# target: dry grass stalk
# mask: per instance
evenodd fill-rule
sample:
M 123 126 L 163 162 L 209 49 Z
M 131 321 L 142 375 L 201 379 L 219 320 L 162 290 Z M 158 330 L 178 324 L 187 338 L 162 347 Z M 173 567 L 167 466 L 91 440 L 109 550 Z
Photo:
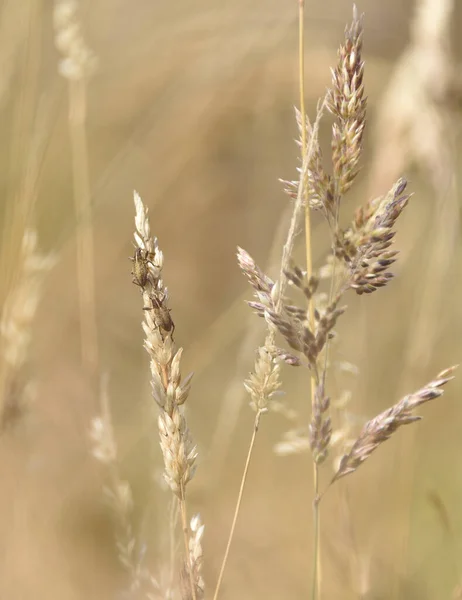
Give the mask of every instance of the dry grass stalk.
M 362 22 L 354 8 L 352 27 L 346 29 L 346 43 L 339 50 L 339 65 L 334 74 L 334 90 L 330 91 L 319 108 L 315 126 L 311 127 L 304 110 L 304 36 L 303 32 L 304 2 L 300 1 L 299 17 L 300 83 L 301 109 L 297 116 L 301 139 L 302 163 L 298 184 L 294 182 L 286 182 L 286 191 L 296 199 L 292 224 L 297 221 L 297 208 L 303 203 L 305 210 L 305 225 L 307 272 L 295 271 L 292 278 L 288 277 L 291 254 L 295 230 L 291 228 L 288 237 L 289 242 L 284 247 L 279 285 L 272 284 L 245 252 L 239 249 L 238 257 L 241 268 L 254 288 L 257 298 L 251 305 L 260 316 L 264 316 L 270 326 L 266 344 L 267 348 L 274 348 L 274 330 L 278 330 L 294 350 L 304 354 L 311 370 L 311 390 L 312 418 L 310 426 L 310 445 L 314 451 L 314 479 L 315 497 L 318 493 L 318 464 L 326 457 L 331 431 L 330 420 L 327 412 L 329 404 L 318 391 L 324 388 L 325 374 L 318 368 L 318 358 L 325 347 L 337 320 L 345 308 L 337 308 L 342 293 L 334 295 L 332 285 L 329 303 L 323 314 L 314 310 L 313 296 L 317 283 L 313 275 L 311 249 L 311 208 L 321 209 L 333 231 L 337 231 L 338 215 L 341 195 L 349 189 L 357 173 L 365 120 L 365 102 L 362 83 L 363 65 L 361 58 Z M 326 104 L 336 118 L 333 128 L 333 158 L 334 170 L 332 178 L 327 175 L 322 165 L 322 156 L 317 135 L 321 114 Z M 319 507 L 315 505 L 314 561 L 312 589 L 312 599 L 320 594 Z M 283 297 L 288 280 L 302 288 L 308 305 L 307 311 L 288 304 Z M 293 355 L 288 355 L 292 364 L 300 364 Z M 313 192 L 313 199 L 309 198 L 308 191 Z
M 345 41 L 338 51 L 338 65 L 332 72 L 334 85 L 328 90 L 325 103 L 335 119 L 332 129 L 332 154 L 333 172 L 330 176 L 324 168 L 322 154 L 317 137 L 303 114 L 297 113 L 297 121 L 301 136 L 301 145 L 304 139 L 310 139 L 312 150 L 309 159 L 306 177 L 301 177 L 300 182 L 308 199 L 307 206 L 322 211 L 334 234 L 333 245 L 340 245 L 335 241 L 338 235 L 338 218 L 341 197 L 350 189 L 359 170 L 359 162 L 366 119 L 366 101 L 363 82 L 364 66 L 361 53 L 363 29 L 362 18 L 354 6 L 352 23 L 345 31 Z M 320 369 L 318 362 L 321 351 L 325 348 L 337 320 L 345 308 L 337 308 L 341 297 L 349 286 L 344 284 L 338 293 L 334 293 L 335 270 L 331 270 L 332 282 L 329 303 L 322 315 L 313 308 L 312 298 L 316 289 L 308 291 L 307 286 L 315 282 L 311 266 L 311 258 L 307 258 L 307 283 L 301 283 L 300 274 L 290 280 L 305 293 L 309 308 L 307 316 L 297 307 L 290 307 L 286 304 L 278 314 L 273 311 L 266 311 L 267 316 L 279 330 L 292 348 L 306 355 L 314 376 L 312 380 L 312 411 L 314 416 L 310 426 L 310 439 L 324 439 L 326 446 L 316 457 L 324 457 L 328 445 L 326 433 L 330 428 L 329 416 L 320 420 L 320 415 L 328 412 L 326 405 L 322 410 L 323 403 L 319 399 L 319 384 L 325 380 L 325 367 Z M 287 191 L 293 195 L 296 188 L 295 182 L 288 182 Z M 358 268 L 355 264 L 352 269 L 356 277 Z M 358 257 L 364 253 L 358 248 Z M 361 262 L 361 268 L 365 270 L 365 265 Z M 380 285 L 379 275 L 375 278 Z M 259 311 L 261 307 L 253 305 Z M 367 275 L 362 270 L 361 275 Z
M 144 316 L 143 327 L 145 338 L 144 346 L 150 357 L 151 383 L 153 397 L 159 408 L 158 424 L 161 448 L 164 460 L 164 478 L 173 493 L 179 500 L 188 566 L 190 585 L 189 590 L 195 600 L 201 590 L 198 580 L 194 580 L 194 571 L 189 554 L 188 528 L 186 514 L 186 486 L 194 475 L 197 451 L 186 423 L 183 406 L 189 396 L 192 374 L 181 380 L 180 365 L 182 349 L 177 349 L 173 337 L 175 326 L 168 307 L 168 293 L 162 279 L 163 255 L 158 246 L 157 239 L 151 236 L 147 210 L 138 194 L 134 193 L 135 211 L 135 253 L 133 259 L 133 281 L 140 289 L 142 295 Z
M 398 252 L 391 249 L 395 223 L 408 203 L 409 195 L 404 194 L 407 182 L 400 178 L 386 196 L 371 201 L 358 210 L 351 226 L 343 231 L 338 228 L 340 199 L 351 187 L 358 173 L 366 118 L 366 100 L 363 81 L 364 65 L 361 57 L 362 45 L 362 19 L 354 7 L 352 25 L 346 29 L 344 44 L 340 47 L 338 64 L 333 73 L 333 88 L 328 91 L 325 103 L 335 119 L 332 131 L 332 176 L 326 172 L 316 133 L 303 113 L 296 113 L 300 132 L 303 161 L 299 182 L 284 182 L 290 197 L 307 198 L 305 206 L 322 212 L 330 226 L 332 255 L 323 269 L 323 276 L 330 278 L 330 290 L 327 302 L 315 309 L 318 280 L 311 267 L 310 233 L 307 229 L 307 273 L 296 267 L 288 268 L 287 255 L 279 282 L 271 280 L 244 250 L 238 249 L 238 263 L 254 290 L 256 300 L 248 303 L 259 316 L 265 318 L 272 333 L 276 328 L 294 352 L 304 356 L 302 360 L 276 347 L 273 336 L 268 351 L 271 356 L 283 356 L 290 365 L 306 364 L 312 372 L 312 414 L 305 445 L 297 433 L 286 445 L 296 442 L 299 447 L 311 447 L 315 469 L 315 541 L 319 533 L 318 465 L 325 460 L 333 437 L 329 411 L 330 400 L 325 392 L 329 345 L 337 321 L 346 308 L 339 305 L 343 296 L 350 288 L 358 294 L 370 293 L 386 285 L 394 276 L 388 269 L 395 262 Z M 333 481 L 353 471 L 384 441 L 401 425 L 418 419 L 411 414 L 412 410 L 424 402 L 441 395 L 440 387 L 450 379 L 451 369 L 444 372 L 434 381 L 367 424 L 358 440 L 352 442 L 351 450 L 343 456 Z M 292 305 L 284 295 L 287 281 L 300 288 L 309 308 Z M 320 593 L 319 545 L 315 542 L 312 599 Z M 254 384 L 249 390 L 258 400 L 261 390 Z M 303 155 L 307 138 L 311 143 L 311 152 Z M 260 405 L 254 399 L 254 407 Z
M 217 600 L 220 589 L 238 517 L 252 454 L 262 414 L 268 411 L 271 405 L 271 400 L 280 386 L 280 360 L 299 365 L 298 359 L 292 355 L 276 347 L 275 340 L 276 328 L 268 321 L 268 331 L 263 346 L 258 347 L 254 370 L 244 384 L 251 397 L 251 406 L 256 412 L 252 434 L 232 523 L 224 556 L 214 594 L 213 600 Z M 303 160 L 297 192 L 287 237 L 283 247 L 279 282 L 279 286 L 273 286 L 270 278 L 263 274 L 249 255 L 242 249 L 238 248 L 238 261 L 243 271 L 255 287 L 257 298 L 264 298 L 279 311 L 288 280 L 285 273 L 289 265 L 300 220 L 303 213 L 305 204 L 303 187 L 301 181 L 306 179 L 311 157 L 315 149 L 319 124 L 324 109 L 325 101 L 319 107 L 317 117 L 312 130 L 312 136 Z
M 239 312 L 246 295 L 241 293 L 227 314 L 221 314 L 220 321 L 226 318 L 227 328 L 224 334 L 229 343 L 232 337 L 231 330 L 237 337 L 242 336 L 239 350 L 237 354 L 236 371 L 232 381 L 228 384 L 220 407 L 220 411 L 214 431 L 209 454 L 213 459 L 213 468 L 209 470 L 209 481 L 215 485 L 225 472 L 224 463 L 232 442 L 232 436 L 238 423 L 238 419 L 248 391 L 242 384 L 243 374 L 247 372 L 256 348 L 260 342 L 260 326 L 250 313 L 244 321 L 237 313 L 234 320 L 231 313 L 238 307 Z M 284 242 L 286 235 L 286 225 L 292 212 L 291 207 L 287 206 L 280 220 L 272 242 L 270 254 L 268 261 L 268 268 L 270 272 L 278 269 L 280 261 L 280 249 Z M 198 351 L 201 358 L 213 354 L 213 342 L 208 334 L 210 343 L 205 344 L 204 351 Z M 272 397 L 271 410 L 287 411 L 286 406 Z M 219 347 L 223 347 L 223 336 L 220 337 Z M 197 345 L 203 346 L 203 343 Z
M 18 285 L 17 274 L 12 258 L 20 254 L 22 241 L 26 231 L 34 226 L 35 219 L 32 213 L 37 200 L 39 189 L 38 182 L 49 138 L 51 123 L 56 115 L 56 93 L 49 91 L 39 99 L 38 88 L 42 64 L 42 30 L 40 10 L 40 3 L 35 0 L 27 0 L 19 3 L 9 0 L 2 4 L 0 31 L 1 76 L 0 81 L 0 105 L 4 102 L 7 82 L 3 80 L 14 76 L 15 85 L 20 85 L 13 104 L 11 138 L 7 144 L 9 167 L 2 170 L 8 180 L 6 196 L 3 200 L 3 222 L 1 239 L 0 268 L 2 275 L 0 282 L 0 305 L 4 303 L 10 291 Z M 22 60 L 15 60 L 17 55 Z
M 441 388 L 453 378 L 453 373 L 456 367 L 451 367 L 438 374 L 436 378 L 414 393 L 406 396 L 393 406 L 366 423 L 349 453 L 342 457 L 339 467 L 333 478 L 331 483 L 353 472 L 383 443 L 401 426 L 419 421 L 422 417 L 412 414 L 416 408 L 425 403 L 441 396 L 445 392 Z
M 0 83 L 0 107 L 4 107 L 10 88 L 11 82 L 13 78 L 16 66 L 17 58 L 20 52 L 22 45 L 27 38 L 30 32 L 28 31 L 29 13 L 32 13 L 31 4 L 30 0 L 19 3 L 10 0 L 2 4 L 0 19 L 0 70 L 1 74 Z
M 345 40 L 338 50 L 338 64 L 332 71 L 332 87 L 328 90 L 324 104 L 335 119 L 332 128 L 332 157 L 333 171 L 331 176 L 325 169 L 322 153 L 317 134 L 317 128 L 313 127 L 303 112 L 296 110 L 296 118 L 300 135 L 299 145 L 303 148 L 305 141 L 309 140 L 308 162 L 305 174 L 300 180 L 307 203 L 312 209 L 321 211 L 331 226 L 335 230 L 338 219 L 339 202 L 341 198 L 351 187 L 359 171 L 359 163 L 366 120 L 366 111 L 367 99 L 364 94 L 364 62 L 362 58 L 362 48 L 363 26 L 362 17 L 354 6 L 352 24 L 345 29 Z M 298 197 L 299 181 L 283 181 L 286 191 L 292 198 Z
M 168 306 L 168 293 L 162 279 L 163 255 L 158 247 L 156 239 L 151 237 L 147 211 L 139 196 L 135 193 L 136 223 L 135 242 L 136 246 L 133 269 L 134 283 L 140 287 L 143 299 L 145 344 L 145 348 L 150 356 L 151 382 L 153 397 L 160 409 L 160 414 L 158 422 L 165 467 L 164 477 L 172 492 L 179 498 L 183 497 L 186 486 L 194 474 L 197 453 L 187 426 L 182 407 L 189 396 L 192 374 L 181 382 L 180 365 L 182 349 L 177 349 L 173 340 L 174 324 Z
M 107 378 L 103 378 L 100 396 L 101 414 L 91 421 L 90 435 L 92 442 L 92 453 L 95 459 L 106 467 L 108 478 L 108 483 L 104 488 L 105 497 L 113 513 L 116 524 L 115 539 L 117 552 L 119 560 L 130 576 L 130 591 L 133 593 L 141 587 L 143 580 L 149 580 L 149 573 L 141 565 L 141 554 L 132 525 L 133 501 L 131 487 L 128 481 L 122 480 L 119 473 L 117 445 L 114 435 L 107 388 Z
M 112 512 L 115 523 L 115 543 L 119 561 L 130 577 L 130 585 L 128 591 L 128 598 L 138 598 L 142 597 L 152 600 L 176 599 L 181 588 L 181 598 L 191 598 L 189 583 L 184 576 L 188 577 L 187 567 L 180 571 L 179 581 L 175 582 L 174 564 L 175 540 L 172 532 L 171 564 L 157 569 L 156 577 L 143 563 L 147 548 L 133 526 L 133 518 L 134 506 L 131 487 L 128 481 L 122 479 L 120 475 L 117 443 L 114 433 L 107 389 L 107 378 L 103 378 L 100 397 L 101 409 L 100 415 L 92 419 L 90 433 L 93 457 L 106 468 L 107 482 L 103 489 L 105 498 Z M 205 526 L 201 525 L 200 515 L 195 515 L 191 520 L 189 528 L 190 534 L 188 555 L 192 566 L 198 592 L 197 597 L 203 598 L 204 582 L 202 576 L 202 549 L 201 542 Z M 173 530 L 177 522 L 177 506 L 175 502 L 170 515 L 170 524 Z
M 25 371 L 29 358 L 29 350 L 31 342 L 33 323 L 41 296 L 44 277 L 55 264 L 55 259 L 50 255 L 39 255 L 37 248 L 37 233 L 32 230 L 26 230 L 22 242 L 21 252 L 16 260 L 15 269 L 16 273 L 15 285 L 9 292 L 1 312 L 0 325 L 1 351 L 0 376 L 0 430 L 12 423 L 21 416 L 32 399 L 32 390 L 25 376 Z
M 53 14 L 56 47 L 63 57 L 59 64 L 59 73 L 68 81 L 69 95 L 69 116 L 68 120 L 71 144 L 73 175 L 75 214 L 77 226 L 77 271 L 78 279 L 82 361 L 91 376 L 95 376 L 98 369 L 98 341 L 96 319 L 95 279 L 94 270 L 94 246 L 92 216 L 90 178 L 86 128 L 87 100 L 87 79 L 94 73 L 96 66 L 96 58 L 85 42 L 79 17 L 79 3 L 75 0 L 56 0 Z

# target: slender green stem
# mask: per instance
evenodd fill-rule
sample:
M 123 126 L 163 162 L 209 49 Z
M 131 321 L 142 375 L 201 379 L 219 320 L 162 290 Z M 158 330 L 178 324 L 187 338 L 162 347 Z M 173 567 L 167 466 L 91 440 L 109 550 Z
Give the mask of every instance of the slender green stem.
M 256 415 L 255 419 L 253 432 L 241 481 L 240 488 L 234 514 L 225 552 L 220 571 L 213 598 L 213 600 L 217 600 L 223 577 L 228 558 L 231 545 L 233 539 L 238 516 L 249 469 L 251 457 L 253 453 L 261 415 L 262 411 L 259 410 Z

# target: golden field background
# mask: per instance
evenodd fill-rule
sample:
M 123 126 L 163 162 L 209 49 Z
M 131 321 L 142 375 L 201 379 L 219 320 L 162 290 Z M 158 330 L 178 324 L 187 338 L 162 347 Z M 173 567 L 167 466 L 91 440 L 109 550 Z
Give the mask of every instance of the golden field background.
M 141 302 L 130 275 L 134 213 L 132 195 L 135 188 L 150 208 L 151 226 L 165 255 L 165 276 L 179 344 L 184 348 L 183 369 L 196 372 L 187 417 L 199 450 L 199 468 L 189 490 L 189 513 L 200 511 L 205 525 L 205 579 L 210 591 L 217 577 L 253 423 L 241 383 L 253 365 L 254 351 L 263 338 L 243 300 L 252 296 L 234 260 L 236 245 L 246 248 L 262 267 L 278 256 L 290 206 L 277 178 L 294 179 L 297 162 L 293 105 L 297 103 L 297 1 L 275 0 L 249 2 L 92 0 L 81 4 L 82 30 L 99 63 L 88 84 L 86 120 L 95 246 L 99 372 L 107 375 L 123 475 L 133 486 L 136 512 L 154 574 L 165 568 L 168 531 L 168 494 L 152 483 L 152 451 L 161 472 L 156 426 L 151 407 L 147 356 L 142 347 Z M 33 327 L 26 379 L 37 385 L 35 402 L 0 438 L 0 599 L 10 600 L 36 598 L 71 600 L 121 597 L 126 577 L 117 562 L 111 517 L 103 501 L 104 470 L 92 457 L 88 429 L 100 409 L 93 382 L 81 364 L 76 256 L 76 231 L 68 118 L 68 84 L 57 72 L 59 56 L 54 47 L 53 3 L 42 0 L 2 1 L 0 37 L 0 86 L 2 271 L 0 277 L 2 304 L 14 276 L 23 223 L 37 228 L 41 251 L 55 254 L 56 264 L 46 279 Z M 366 91 L 370 99 L 363 171 L 344 208 L 345 223 L 354 206 L 386 191 L 393 179 L 405 174 L 415 195 L 398 226 L 397 246 L 402 252 L 393 283 L 369 297 L 348 297 L 349 308 L 340 325 L 334 358 L 355 363 L 360 374 L 333 377 L 331 395 L 350 388 L 354 427 L 428 381 L 442 369 L 461 360 L 462 302 L 460 233 L 461 105 L 454 76 L 454 91 L 439 94 L 439 69 L 424 91 L 431 100 L 431 111 L 422 100 L 415 69 L 411 69 L 391 96 L 387 91 L 409 45 L 415 2 L 365 0 L 357 6 L 365 14 Z M 399 432 L 356 473 L 330 490 L 322 509 L 323 599 L 449 599 L 462 579 L 462 419 L 460 377 L 448 386 L 443 398 L 423 408 L 424 422 Z M 244 599 L 307 598 L 311 571 L 311 462 L 308 454 L 277 458 L 272 450 L 289 426 L 283 417 L 270 413 L 263 421 L 221 597 Z M 350 1 L 307 2 L 307 102 L 311 117 L 328 83 L 345 24 L 352 18 Z M 285 401 L 308 422 L 308 373 L 285 369 Z M 446 38 L 453 61 L 462 70 L 462 4 L 453 0 Z M 314 254 L 320 266 L 329 247 L 328 230 L 315 215 Z M 434 45 L 420 47 L 420 69 L 431 68 Z M 328 124 L 320 132 L 328 145 Z

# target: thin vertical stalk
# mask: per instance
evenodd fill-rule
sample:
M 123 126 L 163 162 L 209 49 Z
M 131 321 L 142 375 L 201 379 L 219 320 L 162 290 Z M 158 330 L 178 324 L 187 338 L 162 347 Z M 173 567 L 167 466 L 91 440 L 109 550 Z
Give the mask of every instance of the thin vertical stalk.
M 263 411 L 259 410 L 256 415 L 255 419 L 253 432 L 248 452 L 241 482 L 233 519 L 224 556 L 215 590 L 213 600 L 217 600 L 223 577 L 231 545 L 233 539 L 238 516 L 249 469 L 251 457 L 253 453 L 261 415 Z
M 9 156 L 10 167 L 6 178 L 7 186 L 5 211 L 3 216 L 0 259 L 0 271 L 2 275 L 0 283 L 0 305 L 3 305 L 10 289 L 14 288 L 18 275 L 16 269 L 11 269 L 11 257 L 20 254 L 21 244 L 26 228 L 31 226 L 31 212 L 37 196 L 36 186 L 28 188 L 27 179 L 34 175 L 37 157 L 31 154 L 31 130 L 33 137 L 37 135 L 34 121 L 36 117 L 38 80 L 42 61 L 41 53 L 42 33 L 42 24 L 40 14 L 41 4 L 39 0 L 24 0 L 23 16 L 26 32 L 24 42 L 25 46 L 19 76 L 19 90 L 14 103 L 13 124 Z M 2 3 L 2 20 L 8 19 L 8 3 Z
M 300 103 L 300 107 L 302 126 L 302 158 L 305 157 L 307 142 L 306 135 L 306 113 L 305 106 L 304 73 L 305 68 L 304 65 L 304 0 L 299 0 L 299 83 Z
M 314 461 L 314 473 L 313 471 L 314 482 L 313 520 L 314 527 L 313 536 L 313 551 L 312 574 L 312 581 L 311 596 L 312 600 L 315 600 L 320 597 L 320 564 L 319 539 L 320 517 L 320 504 L 318 495 L 319 493 L 319 472 L 317 463 Z
M 17 287 L 20 274 L 17 263 L 13 258 L 21 255 L 21 244 L 27 228 L 31 226 L 31 211 L 37 197 L 36 176 L 37 155 L 33 155 L 30 150 L 31 145 L 36 143 L 37 131 L 34 127 L 34 112 L 36 107 L 38 79 L 41 63 L 41 50 L 42 28 L 40 17 L 41 0 L 24 0 L 24 18 L 27 23 L 27 34 L 25 38 L 24 60 L 21 69 L 20 89 L 14 105 L 13 130 L 10 147 L 10 168 L 7 177 L 6 203 L 1 230 L 0 253 L 0 307 L 4 307 L 10 294 Z M 4 412 L 11 370 L 4 358 L 0 363 L 0 415 Z M 2 4 L 2 19 L 6 19 L 8 6 Z M 31 129 L 33 137 L 31 141 L 30 133 Z M 28 185 L 32 180 L 34 185 Z
M 305 0 L 299 0 L 299 82 L 300 100 L 302 148 L 302 162 L 304 162 L 307 150 L 306 127 L 305 92 L 305 77 L 304 58 L 305 48 L 304 25 L 304 16 Z M 313 559 L 312 600 L 315 600 L 320 594 L 320 538 L 319 534 L 320 524 L 320 515 L 319 502 L 317 501 L 319 476 L 317 463 L 314 460 L 313 465 L 314 497 L 315 499 L 314 506 Z M 309 202 L 307 192 L 307 185 L 306 174 L 301 179 L 305 204 L 305 230 L 306 262 L 307 280 L 313 274 L 312 257 L 311 226 L 311 218 Z M 314 326 L 314 306 L 311 297 L 308 303 L 308 319 L 310 328 L 313 332 Z M 310 377 L 311 399 L 312 406 L 315 398 L 316 386 L 315 377 L 312 372 Z
M 93 377 L 97 371 L 98 359 L 98 346 L 96 320 L 94 260 L 94 247 L 91 202 L 90 182 L 88 160 L 87 139 L 85 126 L 86 118 L 86 83 L 84 78 L 69 81 L 69 125 L 72 154 L 73 180 L 75 211 L 77 223 L 77 272 L 78 280 L 82 362 Z

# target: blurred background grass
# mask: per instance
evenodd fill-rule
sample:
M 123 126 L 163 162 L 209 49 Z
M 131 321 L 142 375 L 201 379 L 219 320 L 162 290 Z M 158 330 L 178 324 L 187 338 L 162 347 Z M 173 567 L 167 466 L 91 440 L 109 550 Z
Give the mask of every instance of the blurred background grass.
M 277 178 L 293 179 L 297 162 L 293 106 L 297 101 L 297 3 L 280 0 L 211 3 L 207 0 L 165 2 L 94 0 L 80 4 L 85 39 L 98 58 L 98 69 L 89 82 L 87 127 L 94 226 L 100 371 L 109 373 L 111 399 L 123 473 L 133 486 L 140 527 L 144 506 L 149 505 L 149 526 L 142 526 L 154 571 L 164 568 L 168 530 L 167 497 L 156 485 L 151 491 L 152 452 L 161 470 L 156 427 L 151 418 L 147 358 L 142 346 L 140 298 L 130 276 L 133 223 L 132 191 L 135 187 L 150 208 L 151 225 L 165 255 L 165 272 L 179 345 L 184 346 L 184 369 L 196 372 L 187 418 L 200 450 L 200 465 L 190 491 L 190 511 L 200 511 L 205 523 L 205 577 L 210 587 L 216 579 L 254 418 L 239 385 L 252 366 L 258 337 L 242 346 L 251 316 L 242 299 L 251 296 L 235 262 L 235 245 L 244 246 L 262 266 L 267 262 L 287 220 L 288 201 Z M 33 332 L 28 378 L 38 384 L 37 399 L 24 418 L 0 437 L 0 598 L 45 598 L 65 600 L 118 597 L 126 579 L 117 562 L 110 516 L 102 501 L 103 471 L 91 456 L 88 435 L 89 421 L 99 411 L 98 400 L 80 364 L 76 243 L 66 81 L 57 72 L 59 56 L 53 45 L 52 3 L 41 0 L 2 1 L 0 48 L 1 215 L 3 232 L 2 286 L 16 263 L 10 215 L 22 192 L 30 211 L 27 222 L 38 229 L 40 248 L 57 255 L 57 263 L 47 278 Z M 322 520 L 324 598 L 448 598 L 462 577 L 462 412 L 459 401 L 461 385 L 457 380 L 442 399 L 427 408 L 417 432 L 402 431 L 356 474 L 326 495 Z M 434 167 L 404 140 L 395 153 L 415 195 L 398 228 L 397 246 L 403 251 L 393 284 L 368 298 L 350 298 L 334 357 L 357 364 L 359 376 L 339 376 L 332 381 L 332 394 L 346 388 L 353 392 L 351 410 L 361 419 L 370 417 L 460 359 L 461 303 L 460 195 L 456 183 L 461 167 L 460 106 L 444 99 L 437 110 L 443 127 Z M 259 598 L 301 598 L 307 596 L 311 559 L 311 469 L 309 456 L 276 458 L 271 451 L 289 425 L 280 416 L 270 415 L 263 421 L 222 597 Z M 356 204 L 387 190 L 394 166 L 379 153 L 387 144 L 378 123 L 383 95 L 409 42 L 414 2 L 369 0 L 358 5 L 365 14 L 366 91 L 370 100 L 363 172 L 346 205 L 344 217 L 348 221 Z M 351 14 L 350 0 L 307 2 L 307 101 L 311 116 L 330 79 L 329 68 L 335 64 L 336 50 Z M 285 370 L 286 402 L 308 419 L 307 374 Z M 453 1 L 450 34 L 452 59 L 461 61 L 462 4 Z M 314 258 L 320 266 L 329 245 L 324 223 L 315 218 Z M 226 392 L 231 399 L 236 388 L 236 402 L 221 413 Z M 422 147 L 430 132 L 424 120 L 420 129 Z M 224 431 L 229 434 L 229 446 L 216 446 Z M 322 130 L 323 144 L 329 144 L 328 124 Z M 443 157 L 447 172 L 436 162 Z

